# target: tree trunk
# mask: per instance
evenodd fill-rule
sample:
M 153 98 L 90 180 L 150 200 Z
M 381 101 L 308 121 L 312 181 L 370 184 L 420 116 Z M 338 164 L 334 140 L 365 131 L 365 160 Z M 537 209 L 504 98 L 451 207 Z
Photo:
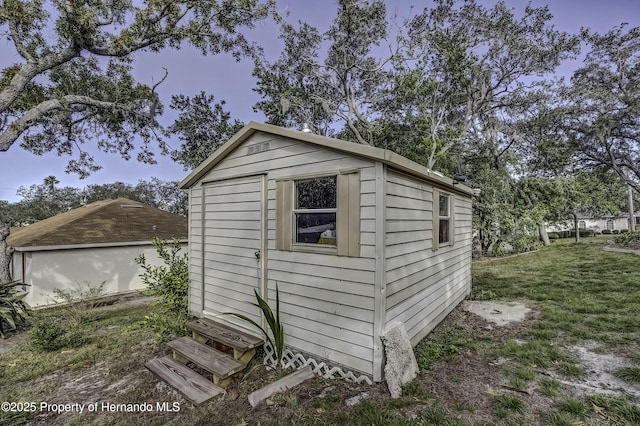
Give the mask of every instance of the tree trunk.
M 6 240 L 10 233 L 10 224 L 0 224 L 0 283 L 5 283 L 11 281 L 10 267 L 11 263 L 11 254 L 7 245 Z
M 540 223 L 542 224 L 538 224 L 539 235 L 540 239 L 543 243 L 545 246 L 549 246 L 551 244 L 547 233 L 545 223 Z
M 572 214 L 574 221 L 575 239 L 578 244 L 580 242 L 580 238 L 578 226 L 578 218 L 576 213 L 572 213 Z

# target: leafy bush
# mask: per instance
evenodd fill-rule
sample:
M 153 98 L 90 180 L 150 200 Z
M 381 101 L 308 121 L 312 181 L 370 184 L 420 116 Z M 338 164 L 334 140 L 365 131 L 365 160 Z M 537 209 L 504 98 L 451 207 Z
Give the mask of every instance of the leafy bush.
M 9 329 L 16 329 L 16 324 L 24 324 L 30 312 L 30 307 L 22 300 L 26 297 L 27 293 L 17 287 L 23 287 L 27 285 L 16 281 L 12 281 L 0 284 L 0 336 L 4 338 L 5 324 L 9 326 Z
M 580 229 L 579 232 L 580 237 L 592 237 L 595 235 L 595 231 L 588 229 Z M 571 238 L 575 238 L 575 230 L 571 230 L 569 235 Z
M 513 240 L 512 244 L 514 251 L 519 253 L 536 250 L 540 248 L 540 243 L 537 236 L 521 236 Z
M 640 242 L 640 231 L 636 231 L 634 232 L 630 232 L 616 236 L 613 241 L 617 244 L 625 245 L 631 243 Z
M 559 233 L 555 232 L 550 232 L 552 233 L 548 233 L 548 236 L 550 240 L 552 240 L 559 239 L 560 237 Z
M 621 229 L 620 232 L 620 234 L 625 234 L 629 232 L 629 229 Z
M 602 229 L 602 234 L 605 235 L 611 235 L 612 233 L 612 231 L 608 229 L 604 229 L 603 231 Z
M 104 287 L 106 282 L 102 282 L 101 284 L 95 285 L 90 282 L 86 282 L 82 284 L 76 282 L 75 286 L 64 289 L 54 289 L 52 299 L 57 304 L 61 304 L 60 309 L 66 314 L 65 316 L 70 322 L 71 327 L 77 327 L 85 323 L 93 320 L 95 316 L 95 309 L 96 300 L 104 295 Z
M 163 265 L 157 266 L 149 264 L 143 253 L 134 260 L 144 271 L 141 275 L 141 279 L 147 286 L 147 293 L 159 297 L 155 305 L 161 309 L 160 314 L 153 314 L 146 317 L 140 325 L 153 329 L 162 336 L 168 336 L 172 334 L 183 334 L 187 331 L 185 325 L 189 318 L 187 308 L 187 297 L 189 285 L 188 256 L 180 253 L 183 244 L 177 239 L 170 242 L 154 237 L 153 244 L 159 257 L 163 261 Z
M 82 346 L 87 340 L 85 336 L 78 330 L 67 330 L 57 319 L 51 318 L 41 318 L 36 320 L 33 326 L 29 332 L 29 338 L 31 345 L 40 350 L 45 351 L 54 351 L 63 348 L 74 348 Z
M 612 234 L 619 234 L 620 232 L 619 230 L 615 229 L 613 231 L 612 229 Z

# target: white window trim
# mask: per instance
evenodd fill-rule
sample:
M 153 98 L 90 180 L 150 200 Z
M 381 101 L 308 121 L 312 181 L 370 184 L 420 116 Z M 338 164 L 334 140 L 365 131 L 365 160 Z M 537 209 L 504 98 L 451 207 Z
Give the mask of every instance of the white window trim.
M 439 248 L 452 247 L 455 245 L 455 195 L 449 192 L 443 191 L 435 187 L 433 191 L 432 224 L 433 232 L 432 236 L 433 250 L 438 250 Z M 441 243 L 439 241 L 439 222 L 441 218 L 448 219 L 449 221 L 449 241 Z M 448 215 L 441 217 L 439 209 L 440 199 L 440 195 L 447 195 L 449 204 Z

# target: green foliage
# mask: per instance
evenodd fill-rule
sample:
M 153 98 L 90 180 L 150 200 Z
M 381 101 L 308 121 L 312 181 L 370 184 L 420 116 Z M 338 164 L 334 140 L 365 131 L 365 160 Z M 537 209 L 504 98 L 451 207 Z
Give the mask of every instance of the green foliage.
M 160 308 L 160 313 L 146 316 L 141 325 L 154 329 L 159 334 L 163 336 L 174 333 L 181 334 L 186 331 L 185 325 L 189 317 L 187 309 L 187 297 L 189 285 L 188 254 L 179 253 L 182 249 L 182 243 L 176 239 L 170 242 L 154 237 L 153 244 L 163 264 L 158 266 L 150 264 L 143 254 L 135 259 L 136 264 L 140 265 L 143 270 L 141 277 L 146 286 L 149 294 L 157 296 L 156 306 Z
M 277 365 L 280 366 L 280 361 L 281 361 L 284 348 L 284 330 L 283 325 L 280 320 L 280 315 L 279 292 L 277 282 L 276 285 L 276 300 L 275 315 L 274 313 L 266 301 L 258 294 L 257 290 L 253 289 L 258 303 L 251 303 L 260 309 L 267 323 L 269 331 L 273 337 L 273 341 L 267 331 L 263 327 L 247 316 L 238 313 L 226 312 L 225 314 L 235 316 L 243 320 L 248 322 L 261 330 L 272 346 L 275 350 L 277 361 Z
M 614 229 L 613 231 L 612 229 L 612 234 L 619 234 L 620 232 L 620 230 Z
M 477 300 L 493 300 L 497 298 L 497 295 L 494 291 L 490 290 L 480 290 L 480 291 L 476 293 L 474 299 Z
M 616 371 L 615 374 L 617 377 L 629 383 L 637 384 L 640 383 L 640 367 L 626 367 Z
M 636 231 L 632 232 L 627 232 L 618 236 L 614 237 L 613 241 L 617 244 L 626 245 L 632 243 L 636 243 L 640 242 L 640 232 Z
M 4 333 L 6 325 L 11 329 L 16 329 L 17 325 L 24 324 L 30 313 L 30 308 L 23 300 L 28 293 L 25 291 L 26 285 L 16 281 L 11 281 L 4 283 L 0 283 L 0 336 L 4 337 Z
M 225 104 L 224 100 L 214 104 L 214 97 L 201 92 L 192 98 L 182 95 L 172 97 L 170 107 L 180 113 L 179 117 L 168 129 L 170 134 L 177 135 L 182 142 L 181 147 L 171 153 L 172 159 L 182 165 L 185 170 L 191 170 L 195 168 L 245 125 L 238 120 L 231 121 L 231 114 L 223 109 Z
M 93 156 L 82 148 L 83 144 L 93 142 L 96 149 L 108 153 L 115 153 L 127 160 L 134 156 L 141 162 L 154 163 L 154 143 L 163 151 L 168 150 L 157 116 L 164 111 L 156 89 L 166 77 L 152 85 L 140 84 L 134 77 L 133 64 L 140 52 L 157 53 L 168 48 L 178 49 L 188 43 L 204 54 L 232 53 L 237 59 L 254 55 L 257 48 L 245 38 L 241 29 L 253 28 L 256 22 L 271 16 L 278 18 L 274 0 L 225 1 L 205 0 L 195 2 L 182 0 L 168 2 L 164 0 L 141 2 L 100 0 L 63 2 L 50 0 L 26 2 L 13 0 L 0 3 L 0 29 L 6 34 L 12 48 L 7 55 L 21 59 L 1 70 L 0 81 L 0 151 L 5 151 L 20 138 L 22 147 L 38 155 L 48 152 L 72 156 L 66 170 L 84 177 L 100 168 Z M 136 147 L 131 140 L 141 141 Z
M 474 339 L 466 332 L 461 328 L 448 323 L 442 323 L 414 348 L 414 352 L 417 363 L 421 371 L 426 371 L 432 368 L 437 362 L 449 360 L 463 349 L 474 348 Z
M 74 286 L 68 288 L 62 289 L 57 288 L 53 290 L 51 299 L 57 304 L 61 304 L 60 308 L 73 328 L 95 319 L 95 306 L 96 300 L 104 294 L 105 281 L 97 285 L 87 282 L 83 284 L 77 282 Z
M 36 319 L 32 327 L 29 331 L 29 340 L 31 345 L 37 349 L 44 351 L 55 351 L 62 348 L 76 348 L 85 344 L 87 340 L 81 331 L 77 329 L 69 329 L 62 323 L 56 321 L 56 318 L 46 317 Z
M 612 233 L 613 232 L 609 229 L 604 229 L 603 231 L 602 229 L 602 234 L 605 235 L 611 235 Z

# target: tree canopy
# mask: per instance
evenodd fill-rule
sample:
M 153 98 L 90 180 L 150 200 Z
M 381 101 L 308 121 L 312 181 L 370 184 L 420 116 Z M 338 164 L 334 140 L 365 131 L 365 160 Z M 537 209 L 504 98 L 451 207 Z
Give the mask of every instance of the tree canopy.
M 243 35 L 241 29 L 254 27 L 256 21 L 274 14 L 274 0 L 184 0 L 158 0 L 139 2 L 128 0 L 7 0 L 0 3 L 0 31 L 7 34 L 16 54 L 17 62 L 3 69 L 0 75 L 0 151 L 6 151 L 20 139 L 22 147 L 36 154 L 51 152 L 72 156 L 65 171 L 85 177 L 99 168 L 86 145 L 94 143 L 100 151 L 117 154 L 126 159 L 135 156 L 139 161 L 153 163 L 156 143 L 163 152 L 166 148 L 157 117 L 164 110 L 156 90 L 162 80 L 146 84 L 135 80 L 132 71 L 136 52 L 159 52 L 166 48 L 178 48 L 187 42 L 205 54 L 231 53 L 238 57 L 253 52 L 255 48 Z

